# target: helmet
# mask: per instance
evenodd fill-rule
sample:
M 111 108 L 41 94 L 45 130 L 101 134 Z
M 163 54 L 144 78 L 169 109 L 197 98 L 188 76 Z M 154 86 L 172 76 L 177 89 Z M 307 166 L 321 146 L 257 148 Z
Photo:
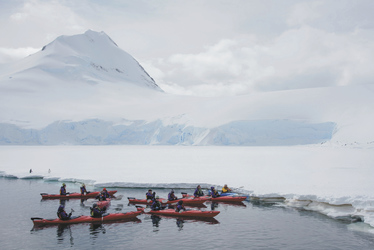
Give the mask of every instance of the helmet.
M 64 183 L 62 183 L 62 186 L 66 186 L 66 184 Z
M 96 202 L 94 205 L 93 203 L 93 208 L 97 207 L 97 206 Z
M 106 191 L 106 188 L 103 188 L 103 191 Z
M 174 190 L 172 188 L 171 193 L 174 193 Z
M 212 186 L 211 189 L 212 191 L 214 188 L 214 186 Z
M 58 209 L 60 211 L 64 210 L 64 205 L 60 205 Z
M 82 187 L 86 186 L 84 185 L 86 184 L 82 183 Z
M 183 204 L 183 200 L 181 200 L 177 202 L 179 203 L 177 204 L 182 205 Z

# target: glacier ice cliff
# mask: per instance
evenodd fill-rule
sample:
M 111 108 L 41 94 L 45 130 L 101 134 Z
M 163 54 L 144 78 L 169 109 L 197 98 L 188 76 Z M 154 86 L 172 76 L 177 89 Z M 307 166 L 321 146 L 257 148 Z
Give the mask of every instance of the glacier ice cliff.
M 158 120 L 150 122 L 142 121 L 128 121 L 123 124 L 115 124 L 114 122 L 97 119 L 92 119 L 83 121 L 57 121 L 41 129 L 34 129 L 22 128 L 16 125 L 7 123 L 0 123 L 0 145 L 58 145 L 62 144 L 75 145 L 206 145 L 229 146 L 274 146 L 315 144 L 327 141 L 332 138 L 336 124 L 332 122 L 316 123 L 308 123 L 299 121 L 287 120 L 277 120 L 235 121 L 219 126 L 212 128 L 208 128 L 189 126 L 182 124 L 173 124 L 165 125 L 162 120 Z

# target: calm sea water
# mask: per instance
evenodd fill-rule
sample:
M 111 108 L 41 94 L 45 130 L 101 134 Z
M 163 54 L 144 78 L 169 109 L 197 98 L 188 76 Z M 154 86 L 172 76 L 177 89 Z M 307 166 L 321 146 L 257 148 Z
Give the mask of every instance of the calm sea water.
M 53 226 L 41 228 L 34 228 L 30 217 L 55 218 L 57 209 L 60 203 L 59 199 L 42 201 L 40 193 L 57 193 L 61 183 L 38 180 L 29 180 L 0 178 L 0 189 L 5 196 L 0 215 L 0 249 L 7 249 L 178 249 L 374 249 L 374 235 L 349 230 L 351 223 L 335 220 L 314 212 L 285 208 L 276 204 L 245 202 L 241 204 L 216 204 L 215 209 L 222 212 L 212 221 L 181 220 L 177 218 L 155 217 L 148 215 L 140 215 L 138 220 L 126 222 L 97 225 L 87 224 L 81 224 L 66 226 Z M 127 197 L 143 198 L 146 190 L 138 189 L 123 189 L 118 189 L 117 197 L 124 196 L 121 200 L 113 200 L 108 212 L 121 212 L 134 211 L 135 207 L 128 204 Z M 93 200 L 81 201 L 72 199 L 65 202 L 67 212 L 73 207 L 75 215 L 89 215 L 89 207 L 93 204 Z M 165 189 L 155 189 L 160 197 L 166 197 L 169 190 Z M 73 192 L 79 189 L 78 185 L 68 183 L 68 191 Z M 193 190 L 176 190 L 177 194 L 182 191 L 191 193 Z M 206 210 L 212 209 L 211 204 L 206 204 Z

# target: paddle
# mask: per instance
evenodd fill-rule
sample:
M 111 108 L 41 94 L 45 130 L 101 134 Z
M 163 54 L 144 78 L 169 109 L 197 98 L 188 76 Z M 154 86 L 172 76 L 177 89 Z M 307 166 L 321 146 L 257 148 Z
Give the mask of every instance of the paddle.
M 37 217 L 32 217 L 31 220 L 43 220 L 43 218 Z

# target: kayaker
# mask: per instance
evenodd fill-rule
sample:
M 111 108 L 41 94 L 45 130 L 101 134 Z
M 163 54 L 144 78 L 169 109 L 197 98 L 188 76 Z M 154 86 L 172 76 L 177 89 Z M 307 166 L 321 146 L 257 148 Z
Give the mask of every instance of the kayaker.
M 153 201 L 155 197 L 155 192 L 152 193 L 152 191 L 150 188 L 146 194 L 146 199 L 148 200 L 152 200 Z
M 60 189 L 60 195 L 64 195 L 68 194 L 66 191 L 66 185 L 67 184 L 63 183 Z
M 204 196 L 204 194 L 202 190 L 200 185 L 198 185 L 194 193 L 194 196 L 197 197 Z
M 175 196 L 173 188 L 170 193 L 168 195 L 168 200 L 171 201 L 179 199 Z
M 213 186 L 211 188 L 211 194 L 212 198 L 216 198 L 220 196 L 220 193 L 219 195 L 218 190 L 217 192 Z
M 81 189 L 81 193 L 83 196 L 86 192 L 86 194 L 91 193 L 87 191 L 84 182 L 80 188 Z
M 175 211 L 178 212 L 182 211 L 180 210 L 186 211 L 186 209 L 183 205 L 183 201 L 181 200 L 179 201 L 178 201 Z
M 164 207 L 162 207 L 161 202 L 159 200 L 159 196 L 156 196 L 151 206 L 151 210 L 154 210 L 155 211 L 164 209 Z
M 103 188 L 103 189 L 100 194 L 95 198 L 98 198 L 100 200 L 107 200 L 105 199 L 110 198 L 110 196 L 107 190 L 105 189 L 107 188 Z
M 105 207 L 102 209 L 99 208 L 96 203 L 95 203 L 91 209 L 90 207 L 91 211 L 91 217 L 97 218 L 101 218 L 106 211 L 106 207 Z
M 222 193 L 225 193 L 233 191 L 229 188 L 228 187 L 226 183 L 222 189 Z
M 64 209 L 64 205 L 60 205 L 58 209 L 57 214 L 58 218 L 62 220 L 69 220 L 72 214 L 72 213 L 71 211 L 68 215 Z

